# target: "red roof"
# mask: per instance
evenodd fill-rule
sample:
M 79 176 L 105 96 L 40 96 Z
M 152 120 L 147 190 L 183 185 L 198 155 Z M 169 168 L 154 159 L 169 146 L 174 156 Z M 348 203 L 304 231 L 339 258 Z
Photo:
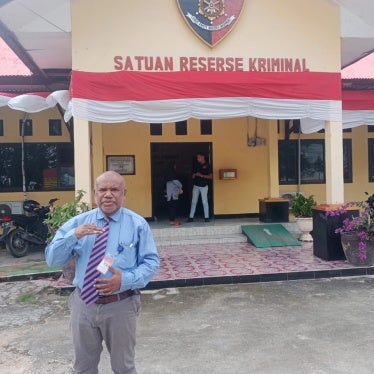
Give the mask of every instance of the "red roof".
M 1 37 L 0 40 L 0 76 L 29 76 L 33 74 L 31 72 L 18 57 L 7 45 Z
M 371 54 L 361 59 L 355 63 L 346 67 L 346 68 L 342 69 L 341 76 L 342 74 L 342 79 L 374 79 L 374 53 Z

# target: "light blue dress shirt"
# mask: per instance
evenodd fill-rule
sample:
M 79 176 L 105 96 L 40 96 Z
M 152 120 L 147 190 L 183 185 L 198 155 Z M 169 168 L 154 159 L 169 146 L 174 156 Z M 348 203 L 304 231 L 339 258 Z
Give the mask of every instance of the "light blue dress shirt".
M 122 271 L 122 278 L 120 292 L 130 289 L 144 288 L 158 270 L 160 262 L 153 236 L 149 226 L 145 219 L 129 209 L 122 208 L 110 217 L 109 235 L 106 252 L 114 261 L 113 266 Z M 52 267 L 64 265 L 76 252 L 76 270 L 73 284 L 82 289 L 85 273 L 91 252 L 97 235 L 91 235 L 85 236 L 78 240 L 75 234 L 75 229 L 86 222 L 100 226 L 104 226 L 104 215 L 98 207 L 72 218 L 59 228 L 53 240 L 46 247 L 45 254 L 47 264 Z M 114 274 L 109 270 L 103 277 L 110 277 Z

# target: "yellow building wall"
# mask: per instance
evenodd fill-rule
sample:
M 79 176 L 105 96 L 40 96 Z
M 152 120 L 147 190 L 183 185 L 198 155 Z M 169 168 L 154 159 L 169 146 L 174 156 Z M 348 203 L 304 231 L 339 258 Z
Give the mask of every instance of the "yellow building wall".
M 255 119 L 251 117 L 226 120 L 213 120 L 213 135 L 201 137 L 199 133 L 199 121 L 194 119 L 188 120 L 188 136 L 175 136 L 174 124 L 164 124 L 162 137 L 153 137 L 149 135 L 149 124 L 141 124 L 133 122 L 124 124 L 92 124 L 93 153 L 92 160 L 96 176 L 106 169 L 106 155 L 134 154 L 136 161 L 136 175 L 125 175 L 128 193 L 125 205 L 148 217 L 151 216 L 151 174 L 150 143 L 155 141 L 168 142 L 200 142 L 213 142 L 214 187 L 214 202 L 215 214 L 258 213 L 258 199 L 269 196 L 276 197 L 270 191 L 276 180 L 270 181 L 269 164 L 278 169 L 277 146 L 278 139 L 284 139 L 284 126 L 282 122 L 275 142 L 273 137 L 269 137 L 269 131 L 277 132 L 277 121 L 258 120 L 257 136 L 265 138 L 265 146 L 247 147 L 247 135 L 253 136 L 255 131 Z M 368 138 L 374 138 L 374 133 L 368 132 L 367 126 L 352 128 L 352 132 L 344 133 L 344 138 L 352 139 L 352 157 L 353 183 L 345 183 L 345 201 L 361 200 L 365 198 L 365 191 L 373 193 L 373 183 L 368 181 Z M 33 137 L 25 137 L 25 142 L 69 142 L 69 135 L 65 126 L 62 127 L 63 137 L 48 137 L 48 119 L 60 119 L 56 108 L 28 116 L 33 120 Z M 23 113 L 6 108 L 0 108 L 0 117 L 4 122 L 4 136 L 0 138 L 1 143 L 20 142 L 19 129 L 19 120 L 23 118 Z M 59 198 L 58 204 L 62 204 L 73 199 L 74 191 L 36 191 L 27 193 L 27 198 L 36 200 L 45 205 L 52 196 Z M 325 203 L 325 184 L 301 184 L 300 191 L 307 195 L 313 194 L 318 203 Z M 238 170 L 238 180 L 219 180 L 219 169 L 234 168 Z M 23 192 L 2 192 L 0 196 L 0 201 L 24 201 Z M 280 193 L 298 191 L 297 185 L 280 185 L 279 189 Z M 324 139 L 324 134 L 301 134 L 301 139 Z M 297 139 L 297 134 L 291 134 L 289 139 Z M 272 157 L 268 156 L 272 150 Z M 79 168 L 79 159 L 76 163 Z
M 109 4 L 100 0 L 80 0 L 71 2 L 72 16 L 72 53 L 73 69 L 89 71 L 114 71 L 114 56 L 171 56 L 177 61 L 180 56 L 204 56 L 253 58 L 305 58 L 310 71 L 331 72 L 340 72 L 340 28 L 339 9 L 334 3 L 323 0 L 246 0 L 242 13 L 235 26 L 222 42 L 212 48 L 201 41 L 191 30 L 183 19 L 175 0 L 136 0 L 131 1 L 111 0 Z M 201 136 L 199 132 L 199 120 L 188 119 L 188 136 L 175 137 L 173 124 L 163 124 L 163 137 L 157 137 L 158 142 L 213 142 L 214 188 L 214 214 L 258 213 L 258 199 L 279 193 L 277 167 L 277 124 L 275 120 L 259 120 L 257 136 L 265 138 L 265 146 L 247 147 L 247 133 L 254 134 L 255 118 L 213 120 L 213 135 Z M 124 176 L 129 190 L 125 205 L 145 216 L 152 215 L 150 142 L 157 141 L 149 135 L 149 125 L 131 122 L 124 124 L 92 124 L 92 147 L 93 177 L 106 169 L 106 155 L 135 154 L 137 174 Z M 220 168 L 237 168 L 238 180 L 221 181 L 218 176 Z M 310 186 L 311 191 L 324 201 L 325 185 Z M 80 139 L 74 139 L 78 148 Z M 292 186 L 281 187 L 289 191 Z
M 163 124 L 163 137 L 155 137 L 150 135 L 149 124 L 141 124 L 132 122 L 124 124 L 100 125 L 95 123 L 93 127 L 101 127 L 101 133 L 97 132 L 96 135 L 102 137 L 102 157 L 99 149 L 94 153 L 97 163 L 101 163 L 104 171 L 106 156 L 111 155 L 135 155 L 136 165 L 136 175 L 128 175 L 124 177 L 128 189 L 128 193 L 125 205 L 145 216 L 152 216 L 151 205 L 151 163 L 150 146 L 151 142 L 213 142 L 213 155 L 214 211 L 215 215 L 224 214 L 235 214 L 254 213 L 258 212 L 258 199 L 270 196 L 268 144 L 268 126 L 276 126 L 276 121 L 258 120 L 257 136 L 265 138 L 265 146 L 247 147 L 247 136 L 253 137 L 255 133 L 255 119 L 251 117 L 226 120 L 213 120 L 212 135 L 200 136 L 200 121 L 195 119 L 188 120 L 188 136 L 176 136 L 174 124 Z M 238 175 L 237 180 L 219 180 L 219 169 L 237 169 Z
M 314 195 L 316 201 L 319 204 L 325 203 L 326 199 L 326 193 L 325 184 L 301 184 L 299 187 L 297 184 L 291 185 L 293 184 L 287 185 L 280 185 L 279 188 L 280 194 L 290 192 L 300 192 L 307 196 L 310 195 Z M 314 133 L 312 134 L 300 134 L 300 140 L 311 139 L 324 139 L 324 133 Z M 285 128 L 284 121 L 280 121 L 279 127 L 278 140 L 285 140 Z M 298 140 L 298 134 L 291 133 L 289 137 L 290 140 Z
M 248 0 L 236 25 L 223 41 L 212 48 L 203 43 L 190 29 L 182 18 L 175 0 L 110 0 L 110 4 L 99 0 L 80 0 L 72 2 L 73 50 L 73 69 L 92 71 L 113 71 L 113 57 L 117 55 L 174 56 L 265 57 L 305 58 L 311 71 L 340 71 L 340 24 L 338 7 L 331 2 L 323 0 Z M 174 124 L 163 124 L 163 137 L 156 137 L 158 142 L 213 142 L 214 188 L 214 214 L 258 213 L 258 198 L 274 196 L 279 192 L 297 191 L 297 185 L 278 185 L 277 141 L 284 138 L 284 127 L 277 136 L 277 124 L 275 120 L 258 119 L 257 136 L 265 138 L 265 146 L 247 147 L 247 135 L 253 136 L 255 129 L 255 118 L 218 119 L 213 121 L 213 134 L 201 136 L 199 132 L 199 120 L 188 119 L 188 136 L 175 137 Z M 147 217 L 152 215 L 150 143 L 156 141 L 149 133 L 149 124 L 131 122 L 124 124 L 91 124 L 93 177 L 106 170 L 106 155 L 134 154 L 136 161 L 136 175 L 125 175 L 128 191 L 125 205 Z M 374 133 L 368 133 L 366 125 L 352 129 L 352 133 L 344 133 L 344 138 L 352 138 L 353 183 L 345 183 L 345 201 L 363 199 L 365 191 L 372 192 L 373 183 L 368 183 L 368 137 L 374 137 Z M 64 125 L 62 137 L 48 137 L 48 119 L 61 119 L 60 112 L 55 108 L 28 116 L 33 122 L 34 136 L 25 138 L 26 142 L 65 142 L 71 140 Z M 1 143 L 21 141 L 18 131 L 18 124 L 24 113 L 0 107 L 0 117 L 4 122 L 4 136 L 0 138 Z M 38 200 L 44 205 L 51 197 L 58 197 L 61 204 L 73 198 L 74 192 L 69 191 L 28 192 L 27 198 Z M 313 194 L 319 203 L 326 202 L 325 184 L 300 185 L 303 194 Z M 239 171 L 237 180 L 219 180 L 219 169 L 235 168 Z M 11 193 L 0 193 L 0 201 L 18 201 L 24 199 L 23 192 Z M 325 139 L 323 134 L 301 134 L 302 139 Z M 76 159 L 76 173 L 79 173 L 80 163 Z M 78 155 L 80 139 L 75 139 Z M 297 135 L 291 133 L 291 139 L 296 139 Z
M 27 119 L 31 119 L 33 124 L 33 136 L 25 136 L 25 142 L 69 142 L 70 140 L 69 133 L 56 107 L 37 113 L 31 113 L 27 115 Z M 2 119 L 4 124 L 4 135 L 0 138 L 2 142 L 15 142 L 13 143 L 21 142 L 21 137 L 19 131 L 19 121 L 25 119 L 25 113 L 20 111 L 10 109 L 9 107 L 0 107 L 0 119 Z M 49 120 L 56 119 L 62 121 L 62 136 L 49 136 Z
M 201 41 L 191 30 L 181 15 L 176 0 L 134 0 L 130 1 L 110 0 L 110 6 L 101 0 L 80 0 L 71 2 L 72 18 L 72 53 L 73 69 L 92 71 L 113 71 L 113 57 L 118 55 L 123 56 L 182 56 L 261 57 L 305 58 L 310 69 L 314 71 L 340 71 L 340 23 L 339 8 L 331 2 L 323 0 L 256 0 L 244 1 L 244 8 L 236 24 L 224 40 L 212 48 Z
M 247 142 L 247 134 L 253 137 L 255 131 L 254 118 L 250 118 L 247 124 L 246 118 L 239 118 L 230 121 L 224 120 L 214 121 L 214 132 L 215 136 L 213 149 L 214 167 L 214 202 L 215 214 L 228 214 L 232 212 L 241 213 L 258 212 L 258 199 L 269 196 L 269 178 L 267 165 L 268 155 L 267 145 L 263 146 L 248 147 Z M 236 180 L 219 180 L 219 169 L 228 169 L 237 169 L 238 177 Z M 267 133 L 267 125 L 260 122 L 259 120 L 257 136 L 265 138 L 265 144 L 268 144 Z
M 53 108 L 37 113 L 32 113 L 27 115 L 27 119 L 31 119 L 33 126 L 33 136 L 25 136 L 25 143 L 36 143 L 44 142 L 49 143 L 70 142 L 70 135 L 65 125 L 57 108 Z M 23 192 L 0 192 L 0 201 L 22 201 L 26 198 L 38 201 L 45 206 L 51 198 L 57 198 L 60 200 L 55 204 L 62 204 L 71 200 L 74 196 L 74 191 L 29 191 L 25 196 Z M 19 121 L 25 119 L 25 113 L 19 111 L 13 110 L 8 107 L 2 107 L 0 110 L 0 117 L 3 121 L 4 136 L 0 137 L 0 147 L 2 143 L 21 143 L 22 139 L 19 132 Z M 49 136 L 49 119 L 57 119 L 62 121 L 62 136 Z M 21 154 L 18 156 L 21 158 Z
M 368 131 L 368 127 L 364 125 L 351 129 L 351 132 L 343 132 L 343 139 L 352 139 L 352 170 L 353 178 L 352 183 L 344 183 L 344 201 L 357 201 L 366 199 L 365 191 L 369 193 L 369 194 L 374 193 L 374 183 L 369 181 L 368 138 L 374 138 L 374 133 Z M 318 204 L 323 204 L 326 200 L 325 184 L 301 184 L 300 188 L 296 185 L 280 185 L 279 187 L 280 193 L 291 192 L 297 192 L 299 191 L 307 195 L 313 194 Z M 324 139 L 324 133 L 314 133 L 312 134 L 301 134 L 300 139 Z M 278 139 L 283 140 L 284 138 L 284 123 L 281 122 Z M 294 140 L 298 139 L 298 134 L 291 134 L 289 139 Z M 343 160 L 334 160 L 334 162 L 343 162 Z
M 114 125 L 108 124 L 101 125 L 102 137 L 102 152 L 101 162 L 103 166 L 102 171 L 106 170 L 106 156 L 111 155 L 135 155 L 135 168 L 136 174 L 124 176 L 128 192 L 126 196 L 125 206 L 144 216 L 148 217 L 152 216 L 151 207 L 151 181 L 150 148 L 148 139 L 149 137 L 149 125 L 131 122 L 124 124 L 118 124 Z M 93 124 L 93 127 L 100 126 L 99 124 Z
M 150 142 L 213 142 L 214 188 L 214 211 L 215 215 L 253 213 L 258 212 L 258 199 L 266 197 L 278 197 L 278 193 L 272 193 L 271 189 L 275 184 L 278 189 L 278 150 L 277 145 L 278 139 L 284 139 L 284 123 L 280 121 L 280 130 L 277 136 L 277 122 L 258 119 L 257 136 L 265 139 L 265 145 L 253 147 L 247 147 L 247 136 L 253 137 L 255 133 L 255 119 L 250 117 L 225 120 L 213 120 L 213 135 L 200 136 L 199 120 L 193 119 L 188 120 L 188 136 L 176 136 L 174 124 L 163 124 L 163 137 L 152 137 L 149 133 L 149 124 L 130 123 L 114 125 L 102 124 L 102 142 L 101 171 L 105 170 L 105 160 L 107 155 L 115 155 L 134 154 L 136 161 L 136 175 L 126 175 L 125 179 L 129 190 L 126 203 L 129 208 L 139 211 L 146 216 L 151 216 L 151 176 Z M 344 133 L 344 138 L 352 139 L 352 159 L 353 183 L 345 183 L 345 201 L 360 200 L 365 198 L 365 191 L 371 193 L 374 184 L 368 181 L 368 137 L 374 138 L 374 133 L 368 133 L 367 126 L 362 126 L 352 129 L 351 133 Z M 313 194 L 318 203 L 324 203 L 326 199 L 325 184 L 301 184 L 299 191 L 306 195 Z M 219 169 L 237 169 L 238 176 L 236 180 L 219 180 Z M 292 192 L 298 192 L 298 185 L 279 185 L 279 193 Z M 301 134 L 301 139 L 324 139 L 324 134 L 315 133 L 313 134 Z M 299 135 L 291 133 L 290 139 L 295 141 Z
M 369 181 L 368 151 L 368 138 L 374 138 L 374 132 L 368 132 L 368 126 L 361 126 L 352 129 L 352 133 L 345 133 L 344 137 L 352 137 L 352 155 L 353 183 L 345 184 L 345 201 L 352 201 L 363 200 L 366 198 L 365 191 L 372 195 L 374 192 L 374 183 Z

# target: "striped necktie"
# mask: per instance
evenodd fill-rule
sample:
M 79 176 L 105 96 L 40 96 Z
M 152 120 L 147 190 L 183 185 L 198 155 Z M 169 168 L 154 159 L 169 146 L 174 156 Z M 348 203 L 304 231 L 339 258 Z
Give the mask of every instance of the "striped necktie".
M 96 288 L 94 286 L 94 280 L 99 277 L 101 273 L 97 269 L 98 264 L 101 262 L 105 254 L 107 241 L 109 233 L 109 220 L 106 219 L 103 228 L 105 231 L 101 234 L 97 235 L 90 257 L 88 263 L 85 275 L 84 282 L 82 290 L 81 295 L 82 300 L 87 304 L 85 305 L 90 305 L 96 302 L 99 296 L 98 296 Z

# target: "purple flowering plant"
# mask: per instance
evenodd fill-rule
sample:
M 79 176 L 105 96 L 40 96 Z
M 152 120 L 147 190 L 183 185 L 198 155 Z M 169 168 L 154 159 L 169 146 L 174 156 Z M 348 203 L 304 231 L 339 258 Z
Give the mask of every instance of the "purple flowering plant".
M 359 216 L 346 217 L 343 221 L 341 227 L 335 229 L 335 233 L 356 232 L 359 239 L 359 258 L 364 261 L 367 257 L 366 252 L 366 246 L 368 241 L 374 239 L 374 193 L 365 201 L 349 202 L 342 205 L 336 209 L 327 211 L 327 216 L 338 216 L 347 213 L 349 208 L 359 208 Z

